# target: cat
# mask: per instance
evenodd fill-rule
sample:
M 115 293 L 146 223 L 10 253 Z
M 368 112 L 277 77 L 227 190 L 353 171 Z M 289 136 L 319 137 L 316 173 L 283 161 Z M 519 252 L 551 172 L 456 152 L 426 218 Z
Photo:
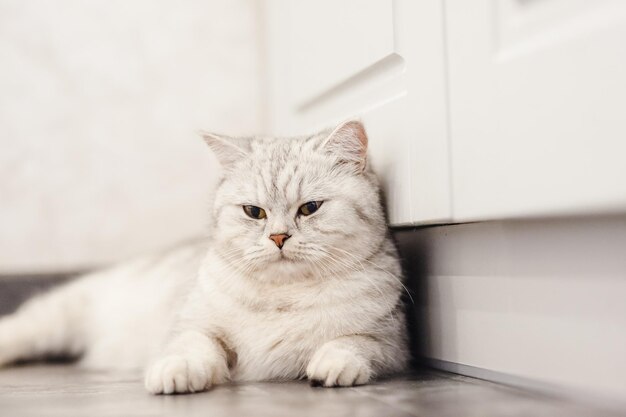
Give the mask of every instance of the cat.
M 57 355 L 76 356 L 83 367 L 111 369 L 146 369 L 145 387 L 152 394 L 193 393 L 229 381 L 291 380 L 308 378 L 312 384 L 327 387 L 362 385 L 377 377 L 406 369 L 408 354 L 402 296 L 404 289 L 399 258 L 387 228 L 377 179 L 367 161 L 367 136 L 361 121 L 350 120 L 334 128 L 308 137 L 290 138 L 231 138 L 204 133 L 204 139 L 217 156 L 223 173 L 215 191 L 209 241 L 194 242 L 157 256 L 143 258 L 82 277 L 58 289 L 27 301 L 16 313 L 0 319 L 0 365 Z

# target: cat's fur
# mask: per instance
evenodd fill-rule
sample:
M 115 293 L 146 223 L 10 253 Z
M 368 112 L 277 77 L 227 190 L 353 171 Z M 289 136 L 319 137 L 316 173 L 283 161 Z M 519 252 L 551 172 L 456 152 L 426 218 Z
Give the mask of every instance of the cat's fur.
M 216 190 L 210 242 L 189 245 L 163 255 L 143 259 L 84 277 L 53 292 L 29 301 L 14 314 L 0 320 L 0 364 L 58 354 L 81 356 L 80 363 L 91 368 L 125 368 L 148 367 L 144 384 L 151 393 L 197 392 L 230 379 L 239 381 L 307 378 L 324 386 L 346 386 L 366 383 L 376 376 L 404 369 L 408 358 L 401 295 L 403 291 L 401 271 L 396 251 L 388 234 L 379 195 L 378 182 L 366 163 L 367 136 L 360 122 L 349 121 L 330 131 L 305 138 L 281 139 L 268 138 L 229 139 L 211 135 L 204 136 L 224 167 L 224 175 Z M 252 219 L 245 214 L 242 205 L 261 206 L 267 213 L 266 219 Z M 299 206 L 310 201 L 324 201 L 318 210 L 309 216 L 297 215 Z M 291 235 L 281 250 L 268 236 L 277 232 Z

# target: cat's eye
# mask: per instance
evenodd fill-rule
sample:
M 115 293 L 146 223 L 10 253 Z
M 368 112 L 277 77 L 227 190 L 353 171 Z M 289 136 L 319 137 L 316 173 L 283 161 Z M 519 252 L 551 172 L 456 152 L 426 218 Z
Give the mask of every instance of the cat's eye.
M 311 201 L 306 203 L 299 207 L 298 211 L 298 215 L 299 214 L 306 216 L 310 215 L 317 211 L 320 207 L 322 205 L 323 201 Z
M 265 210 L 259 207 L 251 205 L 244 205 L 243 208 L 244 212 L 250 217 L 256 219 L 262 219 L 266 218 L 266 214 Z

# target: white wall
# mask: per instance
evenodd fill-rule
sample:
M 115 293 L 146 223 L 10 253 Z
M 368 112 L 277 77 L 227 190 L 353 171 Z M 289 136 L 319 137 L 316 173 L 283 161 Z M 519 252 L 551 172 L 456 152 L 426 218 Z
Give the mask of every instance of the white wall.
M 4 0 L 0 1 L 0 251 L 0 273 L 65 270 L 109 262 L 201 234 L 206 220 L 210 185 L 215 176 L 216 164 L 195 131 L 205 129 L 235 134 L 259 132 L 261 125 L 258 5 L 252 0 L 207 1 L 95 0 L 85 1 Z
M 626 243 L 626 215 L 514 220 L 431 227 L 397 233 L 405 257 L 413 264 L 422 264 L 412 276 L 416 291 L 416 306 L 421 313 L 424 327 L 418 341 L 423 355 L 436 360 L 435 365 L 448 364 L 445 369 L 483 378 L 524 385 L 565 388 L 565 392 L 622 400 L 626 399 L 626 362 L 623 355 L 626 350 L 626 259 L 623 254 Z M 480 370 L 498 373 L 498 377 Z M 460 368 L 450 364 L 467 365 Z

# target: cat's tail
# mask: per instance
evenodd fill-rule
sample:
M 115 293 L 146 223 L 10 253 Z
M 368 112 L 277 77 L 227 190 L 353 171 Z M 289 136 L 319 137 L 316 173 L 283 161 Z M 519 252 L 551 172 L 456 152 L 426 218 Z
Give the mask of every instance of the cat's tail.
M 0 318 L 0 367 L 17 361 L 41 359 L 51 357 L 75 357 L 81 354 L 84 349 L 86 338 L 84 323 L 90 301 L 86 286 L 82 279 L 63 286 L 48 293 L 36 297 L 26 302 L 13 314 Z

